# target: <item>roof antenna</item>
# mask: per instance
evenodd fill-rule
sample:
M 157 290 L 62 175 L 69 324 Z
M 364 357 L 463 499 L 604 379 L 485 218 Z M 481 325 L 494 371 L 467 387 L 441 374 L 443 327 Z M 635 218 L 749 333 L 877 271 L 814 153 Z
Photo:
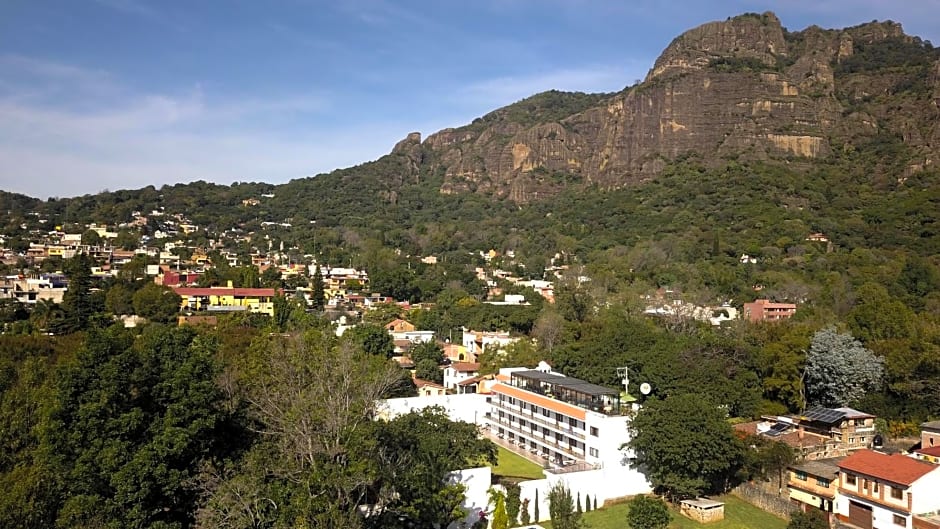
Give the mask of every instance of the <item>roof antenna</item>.
M 628 367 L 616 367 L 617 374 L 625 388 L 625 393 L 629 394 L 628 386 L 629 382 Z

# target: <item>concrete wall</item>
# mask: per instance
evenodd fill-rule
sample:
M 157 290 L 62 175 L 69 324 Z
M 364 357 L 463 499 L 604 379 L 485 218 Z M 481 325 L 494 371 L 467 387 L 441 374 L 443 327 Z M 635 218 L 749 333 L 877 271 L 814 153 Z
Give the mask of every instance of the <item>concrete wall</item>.
M 451 420 L 482 424 L 485 412 L 490 409 L 486 402 L 486 395 L 478 394 L 459 394 L 451 395 L 386 399 L 379 404 L 379 416 L 388 419 L 409 413 L 411 411 L 417 411 L 434 406 L 442 406 Z
M 479 519 L 481 511 L 487 511 L 488 499 L 488 491 L 491 486 L 492 477 L 490 467 L 479 467 L 452 472 L 449 477 L 451 483 L 461 483 L 466 487 L 465 496 L 462 507 L 467 514 L 462 521 L 468 527 Z M 461 521 L 450 525 L 452 529 L 460 526 Z

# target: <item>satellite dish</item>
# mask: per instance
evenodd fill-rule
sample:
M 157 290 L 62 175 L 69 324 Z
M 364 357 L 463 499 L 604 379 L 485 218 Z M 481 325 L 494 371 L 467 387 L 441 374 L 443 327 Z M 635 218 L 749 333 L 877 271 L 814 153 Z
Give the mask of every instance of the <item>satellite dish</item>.
M 650 384 L 645 382 L 640 385 L 640 392 L 644 395 L 649 395 L 652 389 Z

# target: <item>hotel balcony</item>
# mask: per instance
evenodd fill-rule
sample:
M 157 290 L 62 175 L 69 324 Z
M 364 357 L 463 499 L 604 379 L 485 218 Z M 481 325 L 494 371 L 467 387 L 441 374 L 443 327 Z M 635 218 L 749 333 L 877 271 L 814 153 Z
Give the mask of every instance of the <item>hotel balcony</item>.
M 534 370 L 512 372 L 509 385 L 527 391 L 595 412 L 607 415 L 624 415 L 630 411 L 629 406 L 622 406 L 619 391 L 607 388 L 575 378 Z

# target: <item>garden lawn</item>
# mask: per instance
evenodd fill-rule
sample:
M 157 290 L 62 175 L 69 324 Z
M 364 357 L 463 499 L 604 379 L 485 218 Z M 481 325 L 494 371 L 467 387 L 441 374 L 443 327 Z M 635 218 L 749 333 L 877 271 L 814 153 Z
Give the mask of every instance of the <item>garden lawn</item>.
M 542 467 L 498 445 L 498 464 L 492 468 L 492 473 L 497 476 L 512 478 L 519 478 L 524 480 L 537 479 L 543 479 L 544 476 Z
M 721 521 L 707 524 L 701 524 L 685 517 L 680 514 L 677 509 L 671 509 L 672 519 L 669 529 L 785 529 L 787 521 L 761 510 L 734 496 L 726 495 L 715 499 L 725 502 L 725 519 Z M 590 529 L 627 529 L 626 521 L 627 503 L 620 503 L 612 506 L 594 511 L 584 513 L 584 520 Z M 544 527 L 551 529 L 551 522 L 541 522 Z

